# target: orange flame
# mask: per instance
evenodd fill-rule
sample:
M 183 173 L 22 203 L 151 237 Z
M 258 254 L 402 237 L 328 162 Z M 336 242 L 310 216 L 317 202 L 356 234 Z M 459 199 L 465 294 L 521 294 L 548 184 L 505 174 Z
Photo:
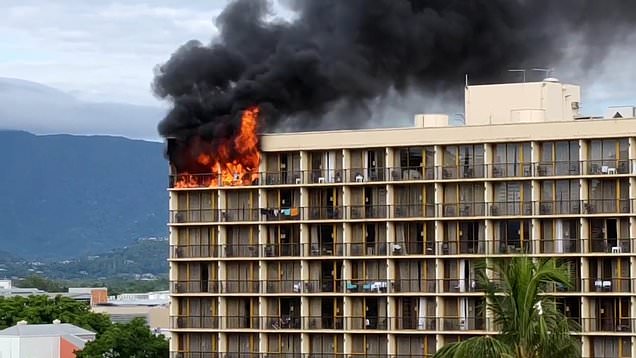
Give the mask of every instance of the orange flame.
M 261 158 L 258 148 L 258 137 L 256 133 L 259 113 L 258 107 L 251 107 L 243 111 L 240 130 L 237 136 L 232 140 L 227 140 L 218 147 L 215 153 L 199 153 L 196 158 L 196 162 L 201 165 L 210 168 L 210 174 L 196 175 L 185 172 L 178 174 L 174 187 L 179 188 L 187 188 L 225 186 L 240 186 L 253 184 L 259 177 L 258 170 Z

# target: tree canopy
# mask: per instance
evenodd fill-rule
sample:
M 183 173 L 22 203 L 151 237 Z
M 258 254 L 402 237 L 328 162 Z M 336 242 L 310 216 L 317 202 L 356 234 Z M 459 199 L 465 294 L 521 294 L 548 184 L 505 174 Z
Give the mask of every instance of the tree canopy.
M 77 358 L 110 357 L 143 358 L 161 358 L 168 357 L 169 353 L 169 346 L 163 335 L 155 336 L 142 319 L 137 318 L 126 324 L 113 324 L 93 342 L 87 343 L 83 350 L 77 353 Z
M 83 351 L 77 353 L 77 357 L 110 357 L 143 358 L 160 358 L 168 357 L 169 353 L 168 343 L 162 335 L 158 336 L 153 335 L 143 319 L 136 319 L 126 324 L 112 324 L 108 316 L 98 313 L 91 312 L 88 304 L 84 302 L 79 302 L 67 297 L 59 296 L 53 298 L 43 295 L 35 295 L 26 297 L 19 296 L 6 298 L 0 296 L 0 330 L 12 326 L 23 319 L 30 324 L 51 324 L 56 318 L 65 323 L 70 323 L 98 333 L 95 341 L 87 343 Z
M 559 309 L 553 296 L 545 294 L 551 286 L 571 287 L 572 283 L 566 267 L 553 259 L 537 260 L 524 256 L 518 256 L 507 260 L 495 261 L 493 265 L 480 271 L 479 279 L 486 292 L 486 309 L 492 313 L 495 327 L 499 329 L 499 334 L 492 336 L 479 336 L 445 346 L 435 354 L 435 358 L 491 357 L 540 358 L 580 357 L 580 346 L 578 340 L 571 335 L 571 331 L 579 330 L 577 324 L 563 314 Z
M 88 304 L 83 302 L 79 302 L 67 297 L 59 296 L 53 298 L 43 295 L 33 295 L 26 297 L 19 296 L 13 297 L 0 297 L 0 330 L 14 325 L 19 321 L 24 320 L 31 324 L 39 324 L 52 323 L 55 319 L 59 319 L 62 323 L 70 323 L 101 334 L 111 323 L 109 317 L 102 314 L 91 312 Z

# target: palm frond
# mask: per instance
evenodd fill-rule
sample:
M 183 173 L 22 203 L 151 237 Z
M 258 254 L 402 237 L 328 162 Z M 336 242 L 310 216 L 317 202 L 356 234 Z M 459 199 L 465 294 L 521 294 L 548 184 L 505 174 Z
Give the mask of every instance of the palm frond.
M 467 339 L 463 341 L 453 343 L 446 346 L 437 351 L 433 357 L 436 358 L 462 358 L 467 357 L 500 358 L 512 358 L 514 355 L 510 348 L 495 337 L 489 336 L 479 336 Z

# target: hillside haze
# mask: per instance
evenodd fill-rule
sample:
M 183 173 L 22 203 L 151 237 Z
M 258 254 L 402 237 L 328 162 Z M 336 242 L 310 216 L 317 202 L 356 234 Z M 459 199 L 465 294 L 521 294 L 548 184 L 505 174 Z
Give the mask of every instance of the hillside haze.
M 134 105 L 126 103 L 99 103 L 84 101 L 57 89 L 39 83 L 17 79 L 0 77 L 0 129 L 23 130 L 38 134 L 54 134 L 58 133 L 77 134 L 97 134 L 125 136 L 130 138 L 157 139 L 156 124 L 164 115 L 165 110 L 159 107 Z
M 163 144 L 120 137 L 99 136 L 37 135 L 19 131 L 0 131 L 0 199 L 0 247 L 5 251 L 27 258 L 64 258 L 99 252 L 126 245 L 141 237 L 167 236 L 167 163 L 163 155 Z

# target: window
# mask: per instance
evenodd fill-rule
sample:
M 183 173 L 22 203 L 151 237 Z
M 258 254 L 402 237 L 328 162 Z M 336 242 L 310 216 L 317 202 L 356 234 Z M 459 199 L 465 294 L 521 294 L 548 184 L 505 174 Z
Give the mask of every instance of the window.
M 576 175 L 580 174 L 579 142 L 574 140 L 572 141 L 542 142 L 540 146 L 541 156 L 538 175 L 542 176 L 565 175 Z
M 531 176 L 531 148 L 530 143 L 502 143 L 493 145 L 493 164 L 492 175 L 495 177 Z
M 443 178 L 467 178 L 484 177 L 484 150 L 483 145 L 479 144 L 476 145 L 445 146 L 443 152 L 443 163 L 442 174 Z

